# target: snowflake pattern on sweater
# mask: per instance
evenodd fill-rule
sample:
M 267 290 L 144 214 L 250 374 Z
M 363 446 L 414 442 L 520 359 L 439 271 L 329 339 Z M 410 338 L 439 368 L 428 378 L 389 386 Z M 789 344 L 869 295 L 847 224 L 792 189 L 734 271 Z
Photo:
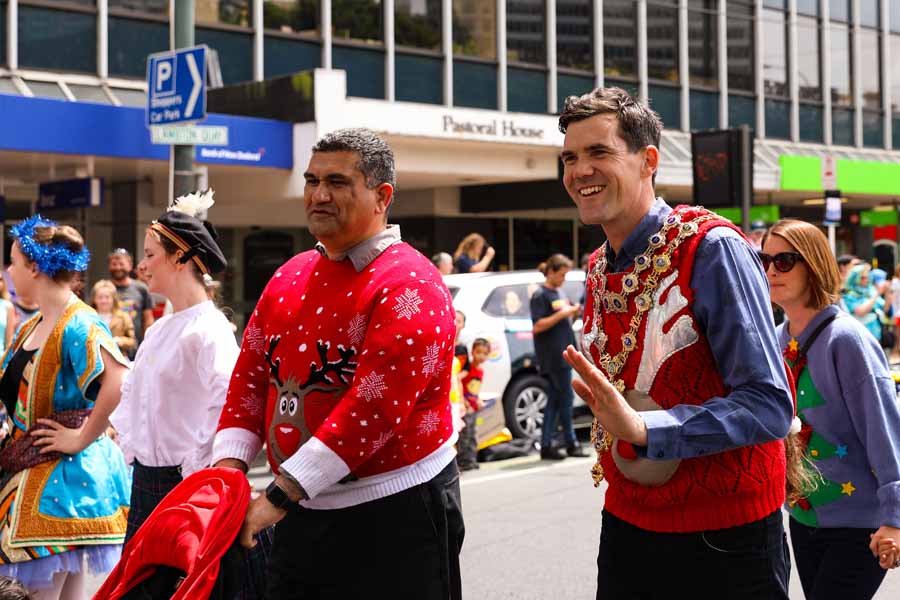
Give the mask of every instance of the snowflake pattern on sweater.
M 233 375 L 218 431 L 239 427 L 266 441 L 270 464 L 275 472 L 287 458 L 304 456 L 305 446 L 313 437 L 337 456 L 354 479 L 378 475 L 415 464 L 448 443 L 454 435 L 449 401 L 450 371 L 442 367 L 453 359 L 454 314 L 449 293 L 431 262 L 405 243 L 397 243 L 387 249 L 359 273 L 349 260 L 333 261 L 312 250 L 298 255 L 281 267 L 266 287 L 247 326 L 239 358 Z M 323 489 L 337 484 L 343 476 L 323 472 Z

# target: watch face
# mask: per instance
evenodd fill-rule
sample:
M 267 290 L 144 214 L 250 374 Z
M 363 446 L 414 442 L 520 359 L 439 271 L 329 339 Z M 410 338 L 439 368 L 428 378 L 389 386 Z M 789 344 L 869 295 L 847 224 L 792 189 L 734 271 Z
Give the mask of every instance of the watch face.
M 278 486 L 274 481 L 266 488 L 266 497 L 276 508 L 283 508 L 289 504 L 290 500 L 285 491 Z

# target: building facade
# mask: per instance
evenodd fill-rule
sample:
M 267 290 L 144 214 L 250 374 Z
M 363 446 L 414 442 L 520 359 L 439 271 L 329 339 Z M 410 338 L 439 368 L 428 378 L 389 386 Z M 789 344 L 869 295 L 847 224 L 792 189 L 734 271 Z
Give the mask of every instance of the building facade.
M 196 0 L 196 41 L 214 50 L 225 87 L 308 72 L 309 117 L 282 124 L 221 114 L 216 118 L 244 133 L 231 136 L 229 154 L 198 148 L 197 163 L 205 167 L 219 203 L 214 215 L 233 265 L 226 278 L 226 299 L 244 313 L 273 264 L 310 245 L 302 208 L 302 172 L 315 138 L 339 127 L 368 126 L 385 134 L 397 152 L 399 187 L 393 218 L 403 226 L 405 236 L 425 253 L 449 250 L 470 230 L 485 234 L 498 251 L 497 268 L 530 268 L 555 250 L 578 255 L 595 247 L 602 234 L 582 226 L 558 179 L 561 142 L 555 117 L 567 97 L 603 85 L 619 85 L 648 102 L 665 121 L 658 193 L 674 202 L 692 202 L 691 131 L 748 125 L 755 135 L 754 215 L 771 220 L 780 215 L 821 221 L 824 189 L 841 190 L 844 209 L 838 249 L 870 256 L 876 246 L 896 258 L 896 204 L 900 198 L 900 0 Z M 7 221 L 36 208 L 38 183 L 87 173 L 105 177 L 108 198 L 104 206 L 57 214 L 84 224 L 96 249 L 128 244 L 138 251 L 144 226 L 168 199 L 166 148 L 151 146 L 137 114 L 146 103 L 146 56 L 170 48 L 170 6 L 168 0 L 1 0 L 0 5 L 0 95 L 22 115 L 15 144 L 0 132 L 0 194 L 7 199 Z M 107 124 L 68 130 L 61 106 L 75 110 L 68 118 Z M 110 137 L 140 138 L 141 149 L 118 150 Z M 38 132 L 49 121 L 63 138 L 50 144 Z M 105 105 L 102 115 L 86 116 L 84 105 Z M 8 126 L 9 111 L 0 111 L 0 131 Z M 128 125 L 110 126 L 126 113 Z M 279 141 L 259 140 L 272 132 Z

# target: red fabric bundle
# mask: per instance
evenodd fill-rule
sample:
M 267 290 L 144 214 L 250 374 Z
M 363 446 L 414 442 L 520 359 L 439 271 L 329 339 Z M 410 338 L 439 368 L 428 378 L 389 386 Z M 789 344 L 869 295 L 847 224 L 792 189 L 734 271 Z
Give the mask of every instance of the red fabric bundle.
M 210 468 L 192 474 L 168 494 L 124 548 L 121 560 L 95 595 L 93 600 L 116 600 L 153 574 L 158 566 L 170 566 L 186 573 L 186 577 L 171 600 L 195 600 L 208 598 L 219 574 L 220 560 L 239 534 L 250 499 L 250 487 L 245 475 L 236 469 Z

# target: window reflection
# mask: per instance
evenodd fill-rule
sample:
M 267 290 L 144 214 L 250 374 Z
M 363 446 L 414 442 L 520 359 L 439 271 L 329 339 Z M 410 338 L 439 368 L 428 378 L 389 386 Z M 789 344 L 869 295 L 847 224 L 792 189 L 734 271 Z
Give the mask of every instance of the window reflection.
M 276 30 L 287 33 L 319 35 L 319 0 L 265 0 L 263 7 L 263 22 L 265 28 Z
M 545 19 L 544 0 L 507 0 L 507 57 L 509 61 L 515 62 L 546 65 Z
M 798 74 L 799 96 L 800 100 L 822 102 L 822 96 L 820 78 L 820 38 L 817 18 L 801 16 L 798 19 L 798 40 L 802 40 L 804 51 L 798 53 L 797 59 L 798 63 Z
M 198 23 L 235 25 L 245 27 L 252 26 L 250 0 L 197 0 L 195 7 L 195 18 Z
M 874 31 L 863 29 L 860 33 L 859 47 L 860 55 L 860 64 L 865 66 L 859 73 L 863 104 L 865 108 L 881 109 L 881 88 L 880 81 L 881 65 L 878 33 Z
M 860 0 L 860 24 L 864 26 L 875 27 L 875 28 L 879 27 L 881 22 L 880 17 L 880 4 L 879 0 Z
M 761 25 L 763 29 L 763 67 L 764 87 L 766 96 L 781 97 L 789 97 L 787 72 L 787 32 L 786 21 L 784 12 L 771 9 L 764 9 Z
M 367 43 L 380 44 L 383 39 L 383 8 L 380 0 L 332 0 L 333 37 L 338 39 L 353 40 Z
M 852 73 L 850 34 L 848 27 L 844 25 L 831 24 L 831 43 L 829 48 L 831 64 L 831 90 L 832 102 L 845 105 L 852 105 L 851 81 Z
M 496 60 L 496 2 L 479 0 L 453 0 L 453 39 L 454 53 L 465 56 L 469 56 L 492 60 Z
M 819 16 L 819 0 L 797 0 L 797 12 L 802 15 Z
M 835 21 L 846 22 L 850 22 L 850 0 L 830 0 L 829 11 L 830 20 Z
M 678 61 L 679 57 L 678 48 L 678 12 L 676 7 L 647 4 L 647 34 L 648 74 L 649 78 L 677 83 L 679 79 Z
M 440 51 L 442 42 L 442 0 L 395 0 L 395 43 L 399 46 L 404 46 L 435 51 Z
M 108 5 L 110 9 L 117 9 L 167 16 L 169 11 L 169 0 L 108 0 Z M 92 4 L 95 2 L 89 2 Z
M 637 78 L 637 19 L 635 3 L 631 0 L 606 0 L 603 4 L 604 71 L 606 76 L 617 78 Z
M 587 71 L 593 71 L 593 38 L 592 5 L 591 0 L 557 0 L 556 10 L 557 44 L 557 64 L 562 67 Z
M 727 26 L 728 86 L 730 90 L 737 90 L 753 92 L 755 87 L 754 74 L 754 26 L 752 18 L 752 8 L 749 15 L 744 18 L 731 16 L 732 12 L 729 7 Z
M 689 7 L 688 25 L 689 31 L 688 40 L 689 48 L 690 86 L 701 86 L 716 88 L 718 84 L 717 53 L 717 16 L 714 11 L 716 7 L 716 0 L 691 0 Z M 705 10 L 695 10 L 701 7 Z

